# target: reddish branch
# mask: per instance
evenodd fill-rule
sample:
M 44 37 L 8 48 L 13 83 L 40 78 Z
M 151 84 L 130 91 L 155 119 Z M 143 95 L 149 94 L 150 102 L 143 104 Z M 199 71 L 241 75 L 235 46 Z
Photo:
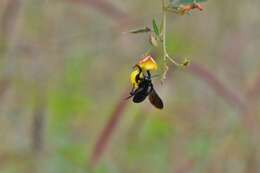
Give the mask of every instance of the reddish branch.
M 10 83 L 10 81 L 5 79 L 1 79 L 3 80 L 0 80 L 0 98 L 2 98 L 2 97 L 7 89 L 8 89 L 8 87 Z
M 7 54 L 9 50 L 9 43 L 10 43 L 12 39 L 12 35 L 16 27 L 18 15 L 21 8 L 21 0 L 10 0 L 12 1 L 8 1 L 3 12 L 3 14 L 0 20 L 1 21 L 0 26 L 0 42 L 2 42 L 2 44 L 0 48 L 0 56 L 5 57 Z M 0 98 L 1 98 L 9 87 L 11 83 L 9 76 L 5 76 L 1 79 L 0 80 Z
M 258 75 L 255 80 L 255 82 L 254 82 L 252 87 L 250 87 L 247 93 L 247 98 L 249 98 L 251 100 L 257 100 L 255 99 L 259 98 L 260 94 L 260 86 L 259 88 L 260 84 L 260 75 Z
M 128 24 L 135 23 L 136 21 L 126 13 L 122 11 L 111 3 L 105 0 L 69 0 L 76 3 L 78 3 L 85 4 L 93 7 L 99 11 L 113 19 L 118 23 L 123 24 Z
M 112 136 L 112 135 L 116 128 L 118 123 L 119 123 L 121 117 L 125 110 L 127 106 L 128 100 L 125 99 L 128 93 L 129 93 L 129 89 L 127 88 L 128 89 L 124 92 L 123 93 L 118 102 L 114 110 L 109 117 L 110 117 L 97 140 L 96 144 L 95 145 L 94 150 L 91 156 L 90 165 L 93 167 L 97 164 L 102 155 L 106 148 L 108 143 Z
M 193 172 L 191 171 L 194 166 L 194 164 L 195 164 L 193 160 L 189 160 L 187 161 L 173 172 L 178 173 L 182 173 Z
M 45 92 L 39 91 L 38 90 L 38 94 L 36 98 L 36 104 L 33 113 L 34 115 L 32 125 L 32 132 L 31 130 L 32 136 L 32 148 L 36 155 L 42 151 L 43 147 L 44 132 L 45 118 L 45 111 L 46 105 L 45 96 Z
M 188 68 L 191 73 L 192 74 L 200 78 L 205 82 L 213 89 L 215 90 L 217 94 L 218 94 L 222 97 L 229 103 L 233 104 L 233 105 L 238 107 L 240 110 L 244 110 L 245 108 L 245 104 L 240 95 L 239 95 L 232 90 L 225 86 L 226 85 L 213 74 L 208 70 L 202 66 L 198 64 L 194 63 L 192 63 L 189 68 Z
M 3 14 L 1 24 L 1 28 L 2 36 L 6 38 L 7 39 L 6 37 L 9 37 L 10 33 L 11 35 L 14 28 L 15 30 L 15 26 L 18 14 L 19 14 L 19 10 L 21 6 L 21 1 L 19 0 L 12 0 L 7 3 L 6 8 Z M 5 39 L 4 40 L 5 42 Z

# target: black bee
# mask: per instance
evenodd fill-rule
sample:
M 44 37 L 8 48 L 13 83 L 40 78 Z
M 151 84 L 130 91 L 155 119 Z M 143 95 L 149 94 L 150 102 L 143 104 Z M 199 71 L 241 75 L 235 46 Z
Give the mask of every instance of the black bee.
M 135 79 L 137 84 L 137 88 L 132 88 L 134 89 L 130 92 L 130 96 L 126 99 L 128 99 L 132 97 L 134 98 L 132 99 L 134 103 L 139 103 L 143 102 L 146 98 L 148 96 L 149 96 L 149 100 L 153 106 L 154 104 L 154 106 L 159 109 L 163 109 L 164 106 L 163 103 L 161 99 L 158 95 L 156 91 L 155 91 L 152 83 L 152 79 L 150 71 L 146 71 L 147 75 L 143 73 L 141 67 L 137 65 L 136 66 L 140 72 L 136 74 Z

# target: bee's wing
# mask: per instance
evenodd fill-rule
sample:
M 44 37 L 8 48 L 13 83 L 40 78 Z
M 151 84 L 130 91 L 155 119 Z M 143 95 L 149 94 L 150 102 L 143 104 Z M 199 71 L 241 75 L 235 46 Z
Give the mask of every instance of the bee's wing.
M 150 94 L 149 96 L 149 100 L 153 106 L 154 105 L 156 108 L 160 109 L 163 109 L 164 105 L 163 106 L 163 102 L 154 89 L 153 89 Z
M 135 92 L 133 99 L 133 102 L 138 103 L 142 102 L 143 101 L 144 101 L 148 94 L 146 89 L 142 88 L 138 88 Z

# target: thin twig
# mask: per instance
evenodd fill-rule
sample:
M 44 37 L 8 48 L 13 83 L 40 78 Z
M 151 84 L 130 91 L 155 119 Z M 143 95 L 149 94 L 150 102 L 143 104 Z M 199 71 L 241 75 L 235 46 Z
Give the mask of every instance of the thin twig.
M 32 125 L 32 148 L 36 155 L 42 151 L 43 147 L 44 132 L 45 118 L 45 104 L 44 94 L 40 93 L 38 93 L 37 98 L 36 104 L 34 110 L 34 115 Z M 43 91 L 39 91 L 37 92 L 42 92 Z
M 135 20 L 129 15 L 123 11 L 122 11 L 111 3 L 105 0 L 68 0 L 75 3 L 81 3 L 89 5 L 97 9 L 101 12 L 110 17 L 111 18 L 115 19 L 116 22 L 122 24 L 132 24 L 136 23 L 136 20 Z
M 163 22 L 162 20 L 162 37 L 163 45 L 162 43 L 163 51 L 163 56 L 165 63 L 166 61 L 167 54 L 166 43 L 166 32 L 167 28 L 166 30 L 167 25 L 166 27 L 167 19 L 167 14 L 165 10 L 166 6 L 165 8 L 165 0 L 162 0 L 162 16 L 163 14 L 162 18 Z
M 260 84 L 260 75 L 258 75 L 254 81 L 253 85 L 248 89 L 247 93 L 247 97 L 251 100 L 257 100 L 257 99 L 260 95 L 260 86 L 259 88 Z
M 204 81 L 209 84 L 209 86 L 213 89 L 229 103 L 238 107 L 241 111 L 245 109 L 246 105 L 245 102 L 240 95 L 236 93 L 227 87 L 226 87 L 224 83 L 208 70 L 204 67 L 200 65 L 193 62 L 188 69 L 191 73 L 192 74 L 200 78 Z
M 17 19 L 17 15 L 19 14 L 19 10 L 21 5 L 21 1 L 19 0 L 12 0 L 8 2 L 5 10 L 2 17 L 1 23 L 1 27 L 2 37 L 6 38 L 3 40 L 5 40 L 10 37 L 10 35 L 15 28 L 16 21 Z
M 125 99 L 128 93 L 129 93 L 129 89 L 127 86 L 127 90 L 123 92 L 123 93 L 118 102 L 114 110 L 109 117 L 108 121 L 101 132 L 94 147 L 93 153 L 92 153 L 90 161 L 90 165 L 91 167 L 95 167 L 107 147 L 108 144 L 111 139 L 112 135 L 116 128 L 127 106 L 128 100 Z

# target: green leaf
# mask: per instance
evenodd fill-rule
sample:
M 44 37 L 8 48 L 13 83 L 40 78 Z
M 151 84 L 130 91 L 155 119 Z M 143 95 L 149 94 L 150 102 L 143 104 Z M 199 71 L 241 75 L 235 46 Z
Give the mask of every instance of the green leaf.
M 195 3 L 199 3 L 207 1 L 208 0 L 170 0 L 170 3 L 175 6 L 175 5 L 186 4 L 191 4 L 195 2 Z
M 149 37 L 149 41 L 152 46 L 157 47 L 158 45 L 158 40 L 155 35 L 154 33 L 151 33 Z
M 152 24 L 153 22 L 153 30 L 155 34 L 159 37 L 160 36 L 160 32 L 159 31 L 158 26 L 155 19 L 154 18 Z
M 128 31 L 130 33 L 136 34 L 141 33 L 146 33 L 151 31 L 152 30 L 148 27 L 143 27 L 145 28 L 141 28 Z

